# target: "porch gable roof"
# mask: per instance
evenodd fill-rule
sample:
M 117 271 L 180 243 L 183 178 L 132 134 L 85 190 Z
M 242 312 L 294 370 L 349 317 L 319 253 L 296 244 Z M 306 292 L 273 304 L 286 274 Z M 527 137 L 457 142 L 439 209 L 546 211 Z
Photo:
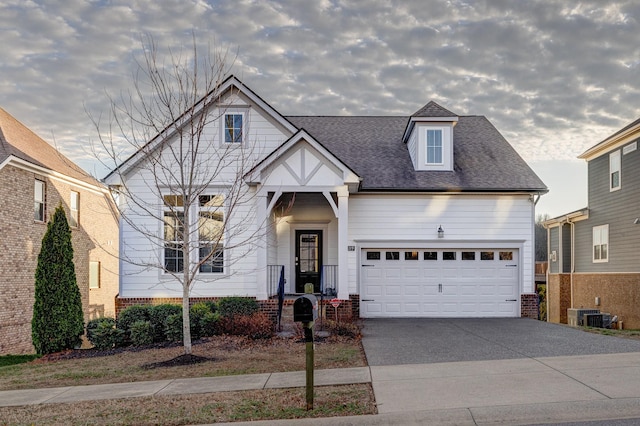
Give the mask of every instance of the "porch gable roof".
M 348 185 L 350 192 L 357 192 L 361 179 L 357 174 L 329 150 L 315 139 L 305 129 L 301 129 L 273 151 L 244 176 L 245 182 L 250 185 L 254 185 L 263 184 L 268 178 L 265 173 L 277 166 L 280 161 L 286 161 L 288 155 L 293 155 L 295 151 L 299 149 L 302 144 L 307 144 L 311 149 L 319 154 L 325 161 L 319 161 L 314 164 L 312 169 L 307 170 L 302 166 L 301 171 L 295 177 L 299 180 L 310 180 L 314 172 L 318 171 L 323 164 L 329 166 L 335 171 L 337 171 L 342 184 Z M 291 170 L 292 175 L 296 173 Z

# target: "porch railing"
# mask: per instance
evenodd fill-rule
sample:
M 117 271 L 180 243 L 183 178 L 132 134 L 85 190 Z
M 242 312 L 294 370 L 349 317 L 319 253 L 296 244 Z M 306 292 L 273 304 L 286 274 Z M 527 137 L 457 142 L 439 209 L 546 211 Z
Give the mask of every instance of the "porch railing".
M 278 294 L 278 289 L 281 278 L 284 279 L 282 276 L 284 268 L 284 265 L 267 265 L 267 285 L 268 297 L 274 296 Z
M 321 294 L 326 297 L 333 297 L 337 296 L 338 284 L 338 265 L 323 265 L 321 273 Z

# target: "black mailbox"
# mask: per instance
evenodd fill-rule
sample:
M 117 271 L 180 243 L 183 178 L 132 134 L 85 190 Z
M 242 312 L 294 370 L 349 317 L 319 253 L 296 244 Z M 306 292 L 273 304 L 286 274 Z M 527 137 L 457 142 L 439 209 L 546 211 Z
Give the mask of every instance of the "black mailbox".
M 318 317 L 317 299 L 314 295 L 310 294 L 306 294 L 297 298 L 294 302 L 293 309 L 295 322 L 306 322 L 306 323 L 315 321 Z

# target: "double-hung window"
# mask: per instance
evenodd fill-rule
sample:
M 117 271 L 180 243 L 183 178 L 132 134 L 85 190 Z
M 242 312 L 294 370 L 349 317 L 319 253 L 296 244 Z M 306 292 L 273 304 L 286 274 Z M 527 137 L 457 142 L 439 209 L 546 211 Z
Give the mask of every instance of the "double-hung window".
M 184 265 L 183 245 L 184 219 L 184 206 L 183 197 L 178 195 L 166 195 L 163 197 L 164 205 L 163 213 L 164 217 L 164 267 L 167 272 L 179 272 L 183 271 Z
M 224 143 L 243 143 L 243 113 L 226 113 L 224 116 Z
M 602 225 L 593 227 L 593 263 L 608 262 L 608 243 L 609 225 Z
M 79 214 L 80 202 L 79 193 L 71 190 L 70 197 L 70 216 L 69 225 L 72 227 L 77 227 L 79 223 Z
M 224 269 L 224 197 L 220 195 L 200 195 L 198 206 L 198 227 L 199 249 L 199 261 L 200 262 L 199 272 L 204 273 L 223 273 Z
M 37 179 L 36 178 L 34 188 L 34 220 L 40 222 L 45 222 L 45 182 Z
M 621 185 L 621 177 L 620 173 L 621 165 L 621 154 L 619 149 L 609 155 L 609 164 L 610 186 L 610 190 L 612 191 L 620 189 Z
M 427 132 L 426 155 L 426 164 L 428 165 L 443 164 L 443 146 L 442 129 L 428 129 Z

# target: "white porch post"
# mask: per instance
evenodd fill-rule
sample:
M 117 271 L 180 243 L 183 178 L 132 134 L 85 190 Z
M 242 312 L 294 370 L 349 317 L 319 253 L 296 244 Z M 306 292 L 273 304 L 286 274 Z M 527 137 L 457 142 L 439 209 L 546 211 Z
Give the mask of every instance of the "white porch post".
M 343 300 L 349 300 L 348 267 L 348 199 L 349 193 L 347 187 L 338 190 L 338 291 L 337 298 Z
M 256 253 L 257 257 L 256 284 L 256 296 L 257 300 L 267 300 L 268 298 L 267 280 L 268 276 L 267 271 L 267 234 L 269 227 L 269 221 L 267 215 L 267 198 L 266 193 L 260 191 L 256 197 L 257 208 L 256 211 L 256 218 L 258 229 L 258 237 Z

